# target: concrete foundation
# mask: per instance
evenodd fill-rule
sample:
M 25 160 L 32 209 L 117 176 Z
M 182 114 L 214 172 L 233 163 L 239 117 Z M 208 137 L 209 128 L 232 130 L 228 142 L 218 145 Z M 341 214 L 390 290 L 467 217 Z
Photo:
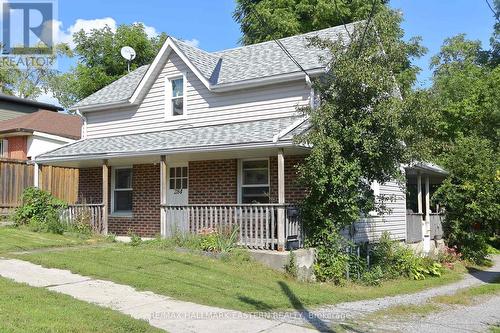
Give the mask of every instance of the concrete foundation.
M 409 244 L 406 245 L 409 247 L 417 254 L 423 256 L 427 256 L 434 257 L 436 256 L 444 249 L 445 245 L 444 240 L 440 239 L 441 240 L 431 240 L 430 243 L 430 248 L 429 252 L 424 251 L 424 242 L 421 242 Z
M 276 270 L 284 272 L 285 271 L 284 267 L 290 261 L 290 252 L 271 251 L 259 250 L 248 250 L 253 259 Z M 314 272 L 315 250 L 311 248 L 312 249 L 299 249 L 292 252 L 296 255 L 297 274 L 297 278 L 302 281 L 314 281 L 315 279 Z

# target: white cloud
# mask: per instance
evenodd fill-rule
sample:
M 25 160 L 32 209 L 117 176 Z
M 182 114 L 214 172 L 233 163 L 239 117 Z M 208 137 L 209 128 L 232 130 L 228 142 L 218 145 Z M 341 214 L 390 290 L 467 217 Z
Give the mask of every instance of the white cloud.
M 194 38 L 190 40 L 184 40 L 185 43 L 189 45 L 194 47 L 198 47 L 200 43 L 196 38 Z
M 146 25 L 144 22 L 141 22 L 137 21 L 132 24 L 142 24 L 144 27 L 144 29 L 148 37 L 151 38 L 157 37 L 159 34 L 159 32 L 154 27 Z
M 77 19 L 76 22 L 66 29 L 64 29 L 61 21 L 54 21 L 55 38 L 57 43 L 67 43 L 71 48 L 75 48 L 75 44 L 73 40 L 73 34 L 83 29 L 85 32 L 89 32 L 93 29 L 100 29 L 106 26 L 106 25 L 110 27 L 113 32 L 116 31 L 117 25 L 116 20 L 110 17 L 104 17 L 106 18 L 92 19 L 88 20 L 82 19 Z M 157 37 L 159 34 L 155 27 L 146 25 L 142 22 L 133 22 L 143 24 L 146 33 L 149 38 Z M 197 43 L 199 41 L 193 40 Z
M 75 48 L 75 44 L 73 40 L 73 34 L 83 29 L 85 32 L 89 32 L 93 29 L 100 29 L 105 27 L 106 25 L 110 27 L 112 31 L 116 31 L 117 25 L 116 21 L 110 17 L 106 17 L 104 18 L 87 20 L 83 19 L 77 19 L 68 29 L 63 29 L 63 25 L 61 21 L 55 21 L 54 24 L 56 43 L 67 43 L 71 48 Z
M 48 93 L 43 93 L 35 99 L 40 102 L 47 103 L 59 106 L 60 104 L 60 102 L 56 99 L 51 91 L 46 92 Z

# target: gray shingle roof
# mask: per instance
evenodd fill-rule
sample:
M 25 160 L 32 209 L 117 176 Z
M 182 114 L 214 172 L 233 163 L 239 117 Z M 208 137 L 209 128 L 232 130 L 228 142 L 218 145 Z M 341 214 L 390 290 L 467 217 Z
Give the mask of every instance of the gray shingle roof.
M 116 103 L 128 100 L 133 94 L 149 67 L 149 65 L 144 65 L 106 86 L 72 106 L 72 109 L 76 109 L 79 107 L 98 104 Z
M 38 156 L 37 159 L 59 158 L 92 156 L 106 154 L 144 153 L 158 151 L 168 153 L 169 150 L 175 150 L 199 148 L 211 148 L 229 145 L 260 143 L 273 143 L 273 137 L 296 121 L 296 117 L 283 118 L 217 125 L 179 129 L 157 132 L 88 139 L 76 142 Z
M 211 53 L 192 46 L 178 39 L 170 37 L 175 44 L 208 81 L 214 86 L 245 81 L 255 79 L 298 72 L 301 71 L 274 41 L 265 42 Z M 326 50 L 315 47 L 310 47 L 310 39 L 314 37 L 333 40 L 341 38 L 347 41 L 348 37 L 344 27 L 339 26 L 280 39 L 281 42 L 305 70 L 311 70 L 325 67 L 328 60 L 328 54 Z M 143 66 L 77 103 L 72 109 L 85 106 L 120 102 L 129 99 L 133 94 L 147 70 L 148 66 Z M 356 23 L 351 23 L 345 27 L 352 32 Z

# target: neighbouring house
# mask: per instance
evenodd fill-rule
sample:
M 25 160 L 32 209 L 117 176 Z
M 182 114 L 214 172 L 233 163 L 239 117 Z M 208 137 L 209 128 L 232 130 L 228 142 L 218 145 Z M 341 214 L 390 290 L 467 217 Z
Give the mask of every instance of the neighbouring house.
M 81 133 L 82 120 L 79 116 L 66 114 L 44 110 L 24 115 L 7 120 L 0 121 L 0 147 L 1 157 L 6 159 L 27 160 L 31 160 L 39 155 L 80 139 Z
M 72 109 L 83 116 L 82 140 L 38 156 L 35 161 L 39 164 L 80 168 L 79 199 L 93 209 L 93 217 L 100 222 L 102 231 L 122 235 L 132 232 L 142 236 L 171 235 L 176 232 L 199 232 L 205 229 L 231 225 L 238 227 L 240 244 L 257 249 L 282 250 L 290 245 L 299 246 L 302 238 L 300 216 L 294 206 L 307 194 L 297 181 L 297 167 L 309 153 L 309 148 L 295 142 L 294 137 L 308 129 L 308 123 L 297 110 L 302 106 L 314 105 L 315 95 L 308 78 L 274 41 L 245 46 L 216 52 L 207 52 L 176 38 L 169 37 L 151 65 L 140 67 L 74 105 Z M 372 215 L 356 223 L 352 237 L 358 241 L 374 241 L 386 230 L 396 239 L 407 240 L 407 205 L 405 185 L 394 181 L 383 184 L 373 184 L 376 194 L 393 196 L 394 200 L 388 204 L 393 213 L 385 216 Z M 325 73 L 325 50 L 309 46 L 309 38 L 315 36 L 332 39 L 348 38 L 344 27 L 335 27 L 279 40 L 312 78 Z M 348 24 L 347 29 L 352 30 L 354 25 Z
M 23 98 L 21 98 L 0 93 L 0 121 L 11 119 L 20 116 L 33 113 L 41 110 L 52 111 L 52 112 L 63 111 L 62 107 Z

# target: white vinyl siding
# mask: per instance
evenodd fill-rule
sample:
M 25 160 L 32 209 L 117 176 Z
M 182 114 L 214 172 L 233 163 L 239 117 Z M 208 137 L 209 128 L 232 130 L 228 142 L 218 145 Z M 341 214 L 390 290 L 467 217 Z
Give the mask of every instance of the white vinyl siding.
M 276 118 L 297 115 L 297 107 L 308 105 L 310 90 L 304 80 L 255 88 L 219 93 L 209 91 L 197 77 L 189 69 L 175 53 L 171 53 L 168 61 L 139 106 L 85 113 L 87 120 L 87 138 L 110 136 L 166 130 L 189 126 L 201 126 L 264 119 Z M 185 90 L 187 110 L 187 116 L 165 119 L 165 112 L 167 78 L 177 77 L 185 75 Z
M 383 232 L 387 231 L 391 234 L 391 238 L 398 240 L 402 240 L 406 239 L 406 196 L 404 187 L 398 181 L 391 181 L 386 183 L 378 185 L 380 193 L 380 195 L 386 195 L 395 197 L 395 201 L 386 203 L 387 207 L 391 209 L 391 213 L 383 216 L 371 216 L 355 224 L 356 233 L 353 239 L 357 242 L 376 241 L 379 239 Z

